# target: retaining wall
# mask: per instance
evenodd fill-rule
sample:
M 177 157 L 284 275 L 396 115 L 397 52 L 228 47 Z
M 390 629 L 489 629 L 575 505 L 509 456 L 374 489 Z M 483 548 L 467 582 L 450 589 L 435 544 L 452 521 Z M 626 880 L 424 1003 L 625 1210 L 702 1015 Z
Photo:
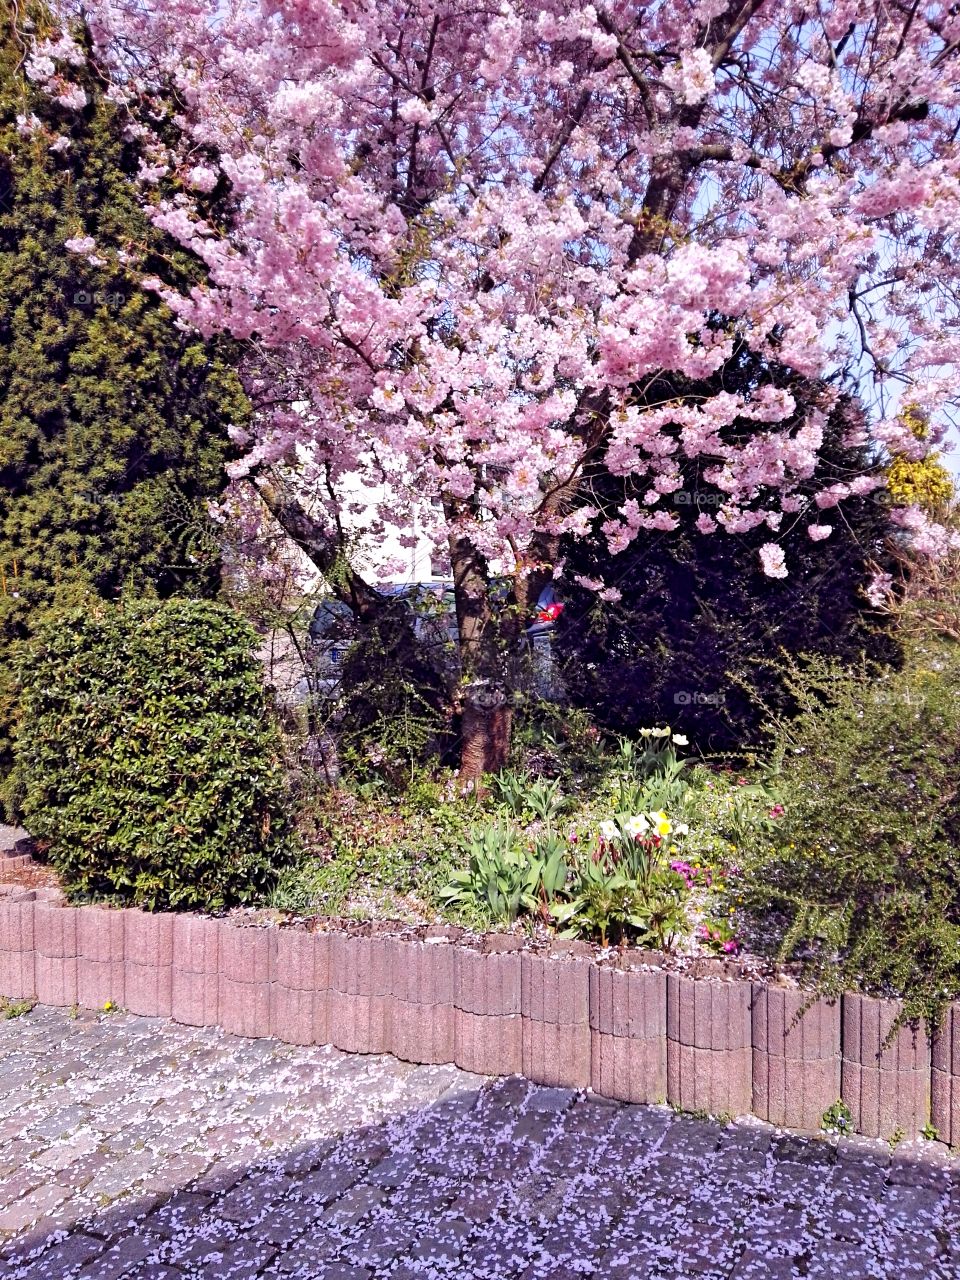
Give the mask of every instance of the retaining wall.
M 237 1035 L 275 1037 L 294 1044 L 330 1043 L 347 1052 L 388 1053 L 419 1063 L 454 1062 L 465 1070 L 494 1076 L 521 1073 L 539 1084 L 591 1089 L 603 1096 L 636 1103 L 668 1102 L 690 1111 L 755 1115 L 779 1126 L 816 1131 L 823 1112 L 842 1096 L 852 1111 L 854 1130 L 872 1137 L 915 1136 L 930 1122 L 944 1141 L 960 1145 L 960 1004 L 954 1006 L 931 1044 L 923 1028 L 904 1027 L 887 1043 L 898 1005 L 851 994 L 833 1003 L 785 986 L 751 983 L 719 963 L 699 962 L 688 975 L 664 971 L 625 956 L 620 968 L 598 963 L 582 948 L 559 945 L 556 953 L 526 951 L 510 936 L 489 936 L 481 949 L 457 943 L 455 930 L 421 940 L 308 931 L 294 926 L 258 926 L 191 915 L 150 914 L 134 909 L 65 906 L 56 890 L 27 890 L 0 884 L 0 996 L 98 1008 L 108 1001 L 139 1015 L 170 1017 L 190 1025 L 218 1025 Z

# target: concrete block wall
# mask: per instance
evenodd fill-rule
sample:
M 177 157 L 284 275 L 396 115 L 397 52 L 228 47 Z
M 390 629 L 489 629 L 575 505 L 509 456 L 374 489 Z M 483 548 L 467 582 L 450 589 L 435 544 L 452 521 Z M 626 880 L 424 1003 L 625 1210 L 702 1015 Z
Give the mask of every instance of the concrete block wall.
M 952 1005 L 943 1023 L 934 1033 L 932 1045 L 931 1098 L 931 1122 L 944 1142 L 952 1146 L 960 1146 L 960 1005 Z
M 619 967 L 597 962 L 584 948 L 526 951 L 516 937 L 489 935 L 479 948 L 459 944 L 456 931 L 431 931 L 423 940 L 308 931 L 300 927 L 249 925 L 239 921 L 65 904 L 56 892 L 0 884 L 0 996 L 65 1006 L 101 1007 L 108 1001 L 137 1014 L 172 1018 L 190 1025 L 218 1025 L 239 1036 L 268 1036 L 296 1044 L 329 1043 L 348 1052 L 392 1054 L 419 1063 L 451 1062 L 481 1075 L 523 1074 L 544 1085 L 592 1089 L 600 1095 L 635 1103 L 670 1102 L 685 1110 L 735 1115 L 750 1113 L 786 1129 L 817 1130 L 823 1112 L 841 1097 L 851 1109 L 854 1130 L 872 1137 L 915 1136 L 931 1121 L 944 1141 L 960 1145 L 960 1003 L 952 1008 L 930 1044 L 925 1028 L 901 1027 L 891 1039 L 898 1003 L 851 994 L 830 1002 L 787 986 L 749 982 L 722 964 L 699 963 L 688 974 L 667 971 L 626 954 Z
M 839 1002 L 812 999 L 809 993 L 755 983 L 752 987 L 752 1112 L 760 1118 L 779 1126 L 804 1130 L 817 1130 L 824 1112 L 841 1097 L 841 1011 Z
M 899 1002 L 852 995 L 845 995 L 842 1002 L 842 1096 L 851 1109 L 853 1125 L 856 1131 L 871 1137 L 888 1137 L 898 1131 L 909 1137 L 915 1137 L 930 1119 L 932 1072 L 930 1039 L 924 1027 L 902 1026 L 889 1044 L 886 1044 L 900 1010 Z

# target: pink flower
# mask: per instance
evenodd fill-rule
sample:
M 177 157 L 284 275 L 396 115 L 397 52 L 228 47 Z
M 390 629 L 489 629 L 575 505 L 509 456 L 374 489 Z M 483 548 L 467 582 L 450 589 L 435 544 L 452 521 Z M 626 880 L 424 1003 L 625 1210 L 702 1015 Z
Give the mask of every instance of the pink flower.
M 760 549 L 759 554 L 764 574 L 769 577 L 776 578 L 786 578 L 788 574 L 785 561 L 785 556 L 781 547 L 773 543 L 766 543 Z

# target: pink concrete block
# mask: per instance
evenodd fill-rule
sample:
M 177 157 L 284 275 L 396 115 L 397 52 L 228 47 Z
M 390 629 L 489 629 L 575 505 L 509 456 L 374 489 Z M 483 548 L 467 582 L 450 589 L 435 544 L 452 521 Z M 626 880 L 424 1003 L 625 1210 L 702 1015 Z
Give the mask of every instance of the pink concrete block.
M 588 1026 L 590 1006 L 590 965 L 582 959 L 537 955 L 526 952 L 521 955 L 521 1011 L 525 1019 L 553 1024 Z
M 749 982 L 738 980 L 693 979 L 671 972 L 667 978 L 667 1037 L 677 1043 L 715 1051 L 751 1049 L 751 987 Z
M 235 1035 L 257 1038 L 269 1036 L 271 1032 L 270 1010 L 271 1002 L 271 984 L 267 982 L 253 982 L 237 981 L 221 972 L 220 979 L 219 1004 L 220 1024 L 225 1031 Z
M 214 1026 L 220 1024 L 220 978 L 218 972 L 208 973 L 194 972 L 173 967 L 171 971 L 171 985 L 170 1016 L 179 1023 L 192 1026 Z
M 522 1074 L 534 1083 L 571 1088 L 588 1088 L 591 1082 L 591 1032 L 587 1024 L 557 1023 L 522 1017 Z
M 127 960 L 124 969 L 123 1006 L 130 1012 L 141 1016 L 170 1018 L 172 1009 L 172 967 L 135 963 Z
M 686 1111 L 735 1116 L 749 1113 L 752 1100 L 752 1052 L 749 1048 L 717 1051 L 699 1048 L 669 1039 L 667 1043 L 667 1100 Z
M 78 1003 L 77 974 L 77 956 L 64 957 L 50 956 L 36 952 L 35 957 L 35 978 L 36 998 L 42 1003 L 56 1006 L 71 1007 Z
M 666 1040 L 666 973 L 662 971 L 618 970 L 593 964 L 590 973 L 590 1027 L 604 1035 L 644 1040 Z
M 841 1095 L 841 1023 L 839 1002 L 819 999 L 811 1002 L 810 994 L 798 990 L 754 984 L 752 999 L 753 1073 L 753 1114 L 778 1126 L 814 1131 L 819 1129 L 823 1114 Z
M 13 892 L 7 895 L 0 904 L 0 951 L 15 952 L 32 952 L 35 948 L 34 918 L 35 914 L 35 894 L 30 891 L 18 891 L 15 887 Z
M 445 1004 L 452 1008 L 455 990 L 455 969 L 456 949 L 443 941 L 427 942 L 397 940 L 394 963 L 390 977 L 390 991 L 396 998 L 407 1003 L 432 1005 Z
M 328 1034 L 331 1044 L 346 1052 L 365 1053 L 390 1053 L 391 1044 L 390 1023 L 393 1002 L 392 997 L 363 995 L 332 990 L 328 993 Z
M 311 991 L 325 991 L 329 984 L 329 935 L 309 932 L 304 929 L 277 929 L 273 959 L 272 978 L 274 982 L 292 990 Z
M 466 1013 L 483 1016 L 497 1016 L 518 1015 L 521 1011 L 521 963 L 519 951 L 487 954 L 467 947 L 458 947 L 455 954 L 454 1001 L 457 1008 Z
M 123 962 L 125 953 L 125 932 L 124 911 L 87 906 L 79 910 L 77 925 L 78 954 L 91 961 L 104 962 Z
M 908 1138 L 915 1138 L 930 1118 L 931 1090 L 931 1062 L 929 1038 L 924 1027 L 902 1026 L 885 1048 L 886 1042 L 900 1009 L 899 1002 L 845 994 L 842 1001 L 842 1097 L 850 1108 L 855 1130 L 867 1136 L 889 1138 L 899 1130 Z
M 933 1069 L 931 1076 L 931 1122 L 936 1129 L 940 1139 L 954 1148 L 960 1144 L 960 1077 Z
M 665 1036 L 638 1038 L 608 1034 L 591 1030 L 591 1084 L 594 1092 L 601 1096 L 634 1103 L 661 1103 L 665 1101 L 667 1090 L 667 1060 Z
M 942 1023 L 934 1033 L 932 1045 L 931 1108 L 931 1122 L 942 1140 L 952 1146 L 960 1146 L 960 1004 L 954 1003 L 947 1010 Z
M 512 1075 L 521 1073 L 523 1065 L 523 1021 L 520 1015 L 488 1016 L 457 1009 L 454 1013 L 455 1034 L 454 1062 L 463 1070 L 482 1075 Z
M 208 975 L 219 973 L 220 941 L 222 931 L 229 926 L 217 919 L 196 915 L 184 914 L 175 916 L 173 922 L 173 966 L 182 972 Z
M 346 994 L 383 997 L 391 993 L 392 979 L 399 943 L 393 938 L 365 937 L 342 934 L 329 934 L 329 983 L 331 990 Z
M 327 992 L 310 991 L 274 984 L 271 991 L 270 1010 L 270 1035 L 287 1043 L 303 1045 L 328 1043 L 328 1007 Z
M 80 911 L 76 908 L 39 902 L 35 907 L 34 924 L 35 949 L 44 956 L 54 958 L 76 958 L 78 951 L 78 918 Z
M 82 956 L 77 958 L 77 1003 L 84 1008 L 97 1009 L 110 1002 L 119 1007 L 124 1004 L 125 980 L 125 970 L 122 962 L 99 961 L 88 960 Z
M 123 912 L 125 957 L 128 962 L 138 966 L 169 967 L 173 961 L 173 926 L 175 917 L 168 913 L 149 913 L 130 907 Z
M 232 981 L 242 983 L 270 983 L 272 976 L 273 958 L 278 930 L 264 927 L 236 925 L 230 922 L 223 922 L 220 932 L 220 969 L 222 975 Z
M 801 1060 L 779 1057 L 754 1050 L 753 1055 L 753 1081 L 752 1112 L 759 1118 L 778 1126 L 813 1132 L 819 1131 L 824 1112 L 841 1096 L 841 1058 Z
M 947 1008 L 942 1022 L 935 1030 L 932 1038 L 931 1055 L 931 1062 L 934 1069 L 947 1074 L 960 1075 L 960 1003 L 954 1003 Z
M 455 1060 L 455 1012 L 452 1004 L 415 1003 L 393 999 L 390 1016 L 390 1036 L 391 1052 L 401 1060 L 418 1063 L 449 1063 Z
M 812 998 L 810 993 L 794 989 L 754 983 L 752 987 L 752 1041 L 754 1049 L 780 1057 L 809 1061 L 833 1058 L 840 1054 L 841 1040 L 840 1002 Z
M 0 995 L 14 1000 L 37 999 L 36 986 L 35 951 L 14 951 L 0 950 Z

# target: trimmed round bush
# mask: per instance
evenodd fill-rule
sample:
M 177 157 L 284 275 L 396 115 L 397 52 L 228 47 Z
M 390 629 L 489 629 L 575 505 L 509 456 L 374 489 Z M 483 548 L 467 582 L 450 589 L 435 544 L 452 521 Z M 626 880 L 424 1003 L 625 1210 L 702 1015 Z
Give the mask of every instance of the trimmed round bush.
M 151 909 L 218 909 L 256 899 L 270 886 L 286 854 L 289 826 L 280 738 L 266 703 L 253 629 L 229 609 L 205 602 L 178 599 L 115 606 L 94 601 L 89 610 L 66 613 L 42 628 L 21 662 L 22 716 L 17 742 L 15 793 L 22 819 L 44 847 L 70 896 L 120 899 Z

